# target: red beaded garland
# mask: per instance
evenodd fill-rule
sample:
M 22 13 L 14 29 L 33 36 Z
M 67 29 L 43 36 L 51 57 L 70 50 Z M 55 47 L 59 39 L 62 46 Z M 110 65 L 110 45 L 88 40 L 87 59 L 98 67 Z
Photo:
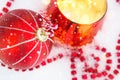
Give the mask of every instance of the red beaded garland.
M 2 12 L 0 12 L 0 16 L 1 16 L 5 13 L 9 12 L 9 9 L 14 1 L 15 0 L 10 0 L 8 1 L 7 1 L 5 6 L 2 8 Z

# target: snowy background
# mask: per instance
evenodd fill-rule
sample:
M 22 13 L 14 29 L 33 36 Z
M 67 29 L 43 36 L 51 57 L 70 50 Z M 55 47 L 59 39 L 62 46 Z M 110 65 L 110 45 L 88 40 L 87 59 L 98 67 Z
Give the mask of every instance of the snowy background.
M 32 71 L 20 72 L 22 71 L 17 72 L 13 70 L 9 70 L 8 68 L 0 66 L 0 80 L 71 80 L 70 67 L 70 62 L 69 58 L 65 57 L 63 59 L 55 61 L 50 64 L 45 65 L 47 66 L 41 67 L 39 69 L 35 69 Z M 115 51 L 116 41 L 117 41 L 119 33 L 120 33 L 120 4 L 118 4 L 114 1 L 116 0 L 108 0 L 108 10 L 106 16 L 105 22 L 102 28 L 98 33 L 94 40 L 93 44 L 95 44 L 106 47 L 108 51 L 112 52 L 113 54 Z M 50 1 L 48 0 L 14 0 L 14 3 L 13 1 L 12 5 L 9 10 L 19 9 L 23 8 L 24 9 L 30 9 L 34 11 L 39 12 L 39 11 L 44 9 L 48 3 Z M 58 48 L 53 48 L 49 56 L 50 57 L 58 54 L 59 53 L 66 53 L 70 51 L 68 50 L 64 50 L 64 49 L 60 47 Z M 2 9 L 5 5 L 8 0 L 0 0 L 0 10 L 2 13 Z M 120 78 L 120 74 L 116 76 L 114 80 L 119 80 Z M 112 59 L 114 60 L 115 58 L 113 57 Z M 89 46 L 87 49 L 89 50 Z M 80 78 L 79 80 L 81 80 Z M 102 80 L 101 78 L 100 80 Z M 79 63 L 78 64 L 79 66 Z

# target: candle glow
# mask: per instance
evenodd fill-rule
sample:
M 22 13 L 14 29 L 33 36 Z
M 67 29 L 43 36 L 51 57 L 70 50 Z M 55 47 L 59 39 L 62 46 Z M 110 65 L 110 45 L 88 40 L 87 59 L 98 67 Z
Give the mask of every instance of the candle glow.
M 96 22 L 98 20 L 105 14 L 107 5 L 106 4 L 106 0 L 57 0 L 58 7 L 60 10 L 64 15 L 65 16 L 70 20 L 77 23 L 82 24 L 88 24 Z
M 91 43 L 93 41 L 94 37 L 100 29 L 102 26 L 107 9 L 107 1 L 105 0 L 51 0 L 51 1 L 47 9 L 47 13 L 50 18 L 51 22 L 55 25 L 58 25 L 58 27 L 55 31 L 54 29 L 54 35 L 53 39 L 56 43 L 60 44 L 59 43 L 71 48 L 78 48 L 82 46 L 88 44 L 86 43 Z M 58 4 L 55 4 L 56 3 Z

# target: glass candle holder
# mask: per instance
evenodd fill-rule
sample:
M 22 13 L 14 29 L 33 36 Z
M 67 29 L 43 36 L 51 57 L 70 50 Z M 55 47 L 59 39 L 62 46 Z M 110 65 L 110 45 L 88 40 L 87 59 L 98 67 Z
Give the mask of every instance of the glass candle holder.
M 53 25 L 55 25 L 59 27 L 55 30 L 54 31 L 54 35 L 53 40 L 57 43 L 64 45 L 68 47 L 77 48 L 81 47 L 82 45 L 86 45 L 87 43 L 91 43 L 94 37 L 97 33 L 100 28 L 101 28 L 104 21 L 104 19 L 107 9 L 107 1 L 105 0 L 51 0 L 51 1 L 47 8 L 47 14 L 51 21 Z

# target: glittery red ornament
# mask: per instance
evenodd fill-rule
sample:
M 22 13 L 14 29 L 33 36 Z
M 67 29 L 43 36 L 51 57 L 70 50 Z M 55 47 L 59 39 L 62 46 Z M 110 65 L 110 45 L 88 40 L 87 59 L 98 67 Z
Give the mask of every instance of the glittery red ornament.
M 86 24 L 82 23 L 78 23 L 71 20 L 63 13 L 58 5 L 60 2 L 60 4 L 63 9 L 65 5 L 62 4 L 62 1 L 64 2 L 64 0 L 55 0 L 51 0 L 50 4 L 48 5 L 47 12 L 48 17 L 50 17 L 50 19 L 53 24 L 53 25 L 57 25 L 59 27 L 55 30 L 54 31 L 54 35 L 53 40 L 56 42 L 61 44 L 61 43 L 73 48 L 79 47 L 83 45 L 86 45 L 87 43 L 91 43 L 94 37 L 97 33 L 98 31 L 101 27 L 103 23 L 103 19 L 104 19 L 103 17 L 96 21 L 92 23 Z M 68 9 L 64 8 L 66 9 L 66 13 Z M 70 2 L 69 0 L 68 3 Z M 71 0 L 73 1 L 75 0 Z M 68 4 L 67 6 L 69 6 Z M 74 9 L 73 11 L 75 11 Z M 71 16 L 73 16 L 72 14 Z M 67 0 L 66 1 L 67 3 Z
M 30 10 L 20 9 L 16 10 L 14 10 L 9 12 L 1 17 L 0 20 L 0 59 L 3 64 L 7 65 L 11 68 L 20 69 L 25 69 L 32 68 L 40 64 L 42 60 L 43 60 L 47 57 L 50 52 L 52 45 L 52 43 L 49 38 L 49 32 L 46 31 L 45 26 L 45 21 L 40 14 L 37 13 Z

